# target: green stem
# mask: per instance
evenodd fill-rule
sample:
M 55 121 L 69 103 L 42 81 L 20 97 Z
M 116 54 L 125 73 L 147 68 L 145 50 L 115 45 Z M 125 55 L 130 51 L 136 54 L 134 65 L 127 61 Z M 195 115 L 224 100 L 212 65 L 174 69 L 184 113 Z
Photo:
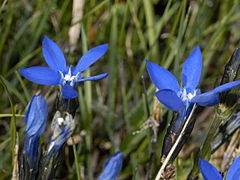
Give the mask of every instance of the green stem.
M 81 180 L 80 172 L 80 168 L 78 162 L 78 157 L 76 147 L 74 140 L 73 136 L 72 138 L 71 136 L 72 143 L 73 141 L 73 146 L 74 156 L 75 162 L 74 160 L 75 164 L 77 173 L 77 179 L 80 180 Z

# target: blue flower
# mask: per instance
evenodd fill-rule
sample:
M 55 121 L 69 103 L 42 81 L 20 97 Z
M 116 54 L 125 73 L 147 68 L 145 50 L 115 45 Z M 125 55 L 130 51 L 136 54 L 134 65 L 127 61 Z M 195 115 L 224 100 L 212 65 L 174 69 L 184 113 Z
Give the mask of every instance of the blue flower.
M 58 111 L 54 115 L 51 127 L 52 133 L 51 140 L 48 147 L 48 156 L 51 157 L 57 154 L 62 146 L 64 145 L 67 140 L 71 135 L 75 127 L 74 119 L 73 118 L 71 114 L 67 113 L 66 112 L 65 117 L 62 117 L 61 113 Z
M 86 78 L 82 78 L 82 72 L 90 66 L 105 54 L 107 50 L 108 46 L 107 44 L 101 45 L 91 49 L 82 56 L 75 68 L 73 66 L 67 67 L 65 58 L 61 50 L 56 43 L 55 43 L 47 37 L 45 36 L 42 43 L 43 47 L 43 55 L 46 62 L 50 68 L 47 67 L 37 66 L 19 70 L 20 73 L 27 79 L 35 83 L 43 85 L 62 85 L 62 94 L 63 98 L 70 99 L 74 98 L 78 96 L 78 94 L 74 88 L 77 82 L 88 81 L 93 81 L 102 79 L 107 77 L 109 73 L 106 73 Z
M 124 157 L 122 152 L 117 152 L 106 161 L 103 166 L 103 170 L 99 177 L 98 176 L 98 180 L 115 180 L 116 178 L 119 174 L 122 168 L 122 165 Z
M 26 154 L 28 162 L 31 168 L 33 166 L 37 159 L 38 154 L 38 150 L 39 138 L 45 129 L 45 125 L 46 125 L 48 111 L 47 108 L 47 103 L 44 98 L 43 95 L 39 94 L 41 95 L 34 95 L 28 105 L 25 118 L 26 127 L 25 131 L 26 135 L 24 147 L 24 151 Z
M 221 180 L 223 179 L 222 176 L 215 167 L 211 165 L 208 161 L 205 160 L 200 158 L 199 163 L 198 163 L 201 173 L 204 178 L 204 180 Z M 239 157 L 237 158 L 236 158 L 230 167 L 228 171 L 226 176 L 226 180 L 239 180 L 240 178 L 240 157 Z
M 224 91 L 227 91 L 231 89 L 240 85 L 240 80 L 227 83 L 216 88 L 208 92 L 201 94 L 199 89 L 196 89 L 198 85 L 200 79 L 202 67 L 202 57 L 200 47 L 196 46 L 191 53 L 183 65 L 182 76 L 182 81 L 183 87 L 181 87 L 175 77 L 167 70 L 161 67 L 156 64 L 146 60 L 146 64 L 149 75 L 152 81 L 158 89 L 158 92 L 155 93 L 159 101 L 171 110 L 178 112 L 186 112 L 180 114 L 184 114 L 188 112 L 192 109 L 193 104 L 197 103 L 195 104 L 202 106 L 213 106 L 219 104 L 218 94 Z

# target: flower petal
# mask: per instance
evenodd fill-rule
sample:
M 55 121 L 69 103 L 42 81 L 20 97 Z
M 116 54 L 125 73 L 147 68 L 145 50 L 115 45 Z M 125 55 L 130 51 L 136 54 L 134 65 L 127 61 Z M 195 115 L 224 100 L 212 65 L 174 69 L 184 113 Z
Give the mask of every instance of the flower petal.
M 239 168 L 237 172 L 236 170 L 232 177 L 233 178 L 229 180 L 239 180 L 240 178 L 240 170 Z M 228 180 L 228 179 L 227 178 L 227 180 Z
M 240 179 L 240 157 L 239 157 L 237 158 L 236 158 L 230 167 L 226 176 L 226 179 L 229 180 L 236 180 Z
M 25 119 L 26 126 L 26 130 L 25 131 L 28 137 L 34 136 L 39 137 L 43 132 L 45 128 L 46 123 L 48 114 L 48 106 L 46 100 L 45 100 L 43 95 L 39 94 L 40 95 L 36 95 L 32 96 L 31 100 L 28 105 L 27 108 Z
M 108 75 L 108 73 L 103 73 L 105 74 L 102 74 L 90 77 L 86 78 L 84 78 L 77 80 L 77 82 L 88 81 L 93 81 L 100 80 L 107 77 Z
M 196 46 L 191 53 L 183 65 L 182 76 L 182 81 L 185 88 L 195 89 L 197 86 L 198 85 L 201 74 L 202 68 L 202 58 L 201 51 L 199 47 L 200 46 Z
M 212 91 L 209 91 L 209 92 L 194 96 L 191 100 L 190 102 L 193 103 L 195 103 L 201 106 L 213 106 L 218 104 L 219 102 L 218 95 Z
M 156 93 L 155 94 L 160 102 L 164 105 L 171 110 L 175 111 L 179 111 L 184 107 L 184 103 L 182 101 L 177 95 L 174 91 L 167 89 L 163 89 L 165 90 L 161 90 Z
M 51 140 L 48 150 L 48 155 L 51 156 L 56 155 L 60 149 L 67 140 L 68 139 L 70 134 L 71 134 L 70 131 L 71 131 L 69 126 L 64 126 L 56 130 L 60 131 L 58 136 L 54 139 Z
M 236 81 L 235 81 L 224 84 L 210 91 L 196 96 L 191 99 L 192 104 L 193 103 L 196 103 L 201 106 L 213 106 L 218 104 L 219 103 L 218 94 L 222 92 L 227 91 L 240 85 L 240 80 Z
M 67 84 L 65 84 L 62 88 L 62 94 L 63 98 L 68 99 L 72 99 L 77 97 L 78 95 L 77 91 L 71 86 Z
M 238 81 L 233 81 L 222 85 L 215 88 L 216 89 L 210 90 L 216 93 L 220 93 L 226 91 L 227 91 L 240 85 L 240 80 L 236 80 Z
M 208 161 L 205 160 L 200 158 L 198 164 L 199 167 L 202 175 L 204 178 L 204 180 L 222 180 L 222 176 L 221 175 L 215 167 L 211 165 Z
M 34 66 L 29 68 L 24 69 L 20 69 L 19 71 L 21 75 L 22 75 L 27 79 L 37 84 L 46 85 L 58 85 L 60 82 L 61 77 L 59 73 L 49 68 L 45 67 L 38 66 Z
M 99 177 L 98 176 L 98 180 L 115 180 L 120 172 L 122 168 L 122 164 L 124 159 L 123 153 L 121 152 L 117 152 L 106 161 L 103 166 L 103 170 Z
M 168 89 L 170 89 L 177 93 L 178 92 L 180 88 L 179 84 L 174 76 L 167 70 L 163 68 L 158 65 L 147 60 L 146 61 L 146 65 L 148 72 L 149 75 L 152 81 L 159 90 Z
M 24 150 L 26 154 L 28 162 L 30 167 L 33 168 L 34 164 L 35 163 L 37 159 L 38 151 L 39 138 L 45 129 L 47 118 L 48 112 L 47 107 L 47 103 L 43 96 L 44 95 L 38 94 L 40 95 L 34 95 L 28 105 L 27 108 L 25 119 L 26 127 L 25 131 L 26 135 L 24 146 Z
M 42 43 L 43 48 L 42 50 L 44 58 L 46 62 L 53 70 L 57 71 L 66 72 L 67 70 L 65 57 L 64 56 L 61 49 L 60 49 L 58 45 L 46 36 L 45 36 Z
M 24 148 L 23 149 L 26 155 L 28 163 L 30 167 L 30 168 L 34 168 L 36 165 L 37 158 L 38 156 L 39 140 L 39 136 L 28 136 L 26 135 L 24 144 Z
M 105 54 L 108 48 L 108 44 L 102 44 L 104 45 L 100 45 L 91 49 L 84 54 L 79 61 L 73 73 L 75 76 L 78 72 L 82 72 L 83 71 L 90 66 Z

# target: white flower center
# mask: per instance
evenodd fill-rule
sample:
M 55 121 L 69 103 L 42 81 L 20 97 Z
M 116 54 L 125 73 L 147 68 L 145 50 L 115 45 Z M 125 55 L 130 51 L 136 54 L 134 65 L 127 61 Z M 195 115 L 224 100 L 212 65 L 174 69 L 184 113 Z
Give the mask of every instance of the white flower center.
M 75 76 L 71 76 L 71 74 L 67 74 L 64 76 L 64 80 L 67 81 L 72 81 L 77 77 Z
M 79 73 L 80 75 L 79 71 L 76 75 L 72 75 L 71 68 L 69 68 L 68 73 L 64 75 L 63 72 L 59 71 L 60 75 L 61 73 L 62 82 L 63 86 L 65 84 L 69 84 L 70 86 L 74 86 L 75 83 L 79 77 Z
M 196 91 L 194 90 L 193 94 L 191 93 L 187 93 L 186 89 L 183 89 L 181 96 L 181 97 L 183 101 L 190 101 L 195 95 L 196 97 Z

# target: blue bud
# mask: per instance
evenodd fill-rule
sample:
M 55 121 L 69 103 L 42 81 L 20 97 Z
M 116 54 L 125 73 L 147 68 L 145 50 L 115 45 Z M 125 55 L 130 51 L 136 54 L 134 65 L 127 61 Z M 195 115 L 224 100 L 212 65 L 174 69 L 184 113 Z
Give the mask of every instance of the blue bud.
M 26 154 L 29 165 L 32 167 L 37 159 L 38 153 L 39 138 L 45 129 L 48 111 L 47 108 L 47 103 L 43 96 L 44 95 L 38 94 L 40 95 L 34 95 L 28 105 L 27 108 L 25 119 L 26 127 L 25 131 L 26 135 L 24 147 L 24 151 Z
M 67 113 L 63 116 L 61 114 L 58 110 L 54 115 L 51 127 L 52 133 L 51 140 L 48 146 L 48 156 L 52 157 L 52 156 L 57 154 L 62 146 L 64 145 L 67 140 L 71 135 L 75 127 L 74 119 L 73 118 L 71 114 Z
M 103 170 L 98 179 L 99 180 L 115 180 L 116 178 L 119 174 L 122 168 L 122 165 L 124 157 L 122 152 L 117 152 L 106 161 L 103 166 Z

